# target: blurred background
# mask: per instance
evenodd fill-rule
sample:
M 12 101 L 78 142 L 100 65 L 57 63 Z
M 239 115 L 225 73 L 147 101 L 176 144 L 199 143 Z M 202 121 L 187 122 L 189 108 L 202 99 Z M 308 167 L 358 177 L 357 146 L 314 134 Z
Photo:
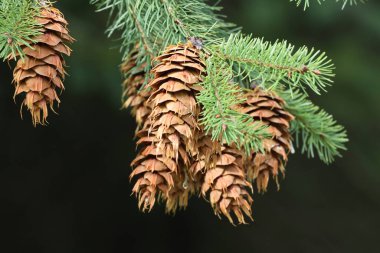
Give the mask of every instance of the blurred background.
M 25 113 L 24 120 L 20 120 L 19 107 L 12 100 L 14 89 L 11 84 L 11 71 L 7 63 L 0 63 L 0 230 L 0 252 L 9 253 L 39 252 L 56 253 L 182 252 L 257 252 L 376 252 L 380 231 L 380 67 L 380 2 L 372 0 L 366 5 L 349 7 L 342 11 L 339 4 L 314 5 L 306 12 L 287 1 L 265 0 L 225 0 L 221 2 L 228 19 L 243 27 L 245 32 L 270 40 L 285 39 L 299 46 L 306 45 L 326 51 L 337 67 L 335 85 L 329 88 L 329 93 L 312 99 L 335 116 L 338 121 L 347 127 L 350 140 L 347 151 L 329 167 L 316 159 L 308 159 L 297 153 L 290 158 L 286 178 L 279 193 L 273 186 L 265 196 L 255 195 L 254 211 L 255 223 L 234 228 L 225 220 L 215 217 L 209 204 L 193 197 L 187 210 L 173 217 L 164 214 L 163 206 L 156 206 L 150 214 L 139 213 L 135 198 L 130 196 L 131 188 L 128 177 L 131 169 L 129 165 L 135 154 L 133 135 L 135 127 L 134 121 L 127 111 L 121 111 L 121 79 L 118 69 L 120 58 L 117 48 L 118 41 L 107 39 L 104 33 L 107 15 L 94 12 L 94 8 L 85 1 L 61 1 L 57 4 L 70 22 L 70 28 L 77 41 L 73 46 L 74 54 L 68 61 L 70 75 L 65 82 L 66 90 L 63 94 L 58 116 L 51 115 L 48 127 L 33 127 L 29 115 Z

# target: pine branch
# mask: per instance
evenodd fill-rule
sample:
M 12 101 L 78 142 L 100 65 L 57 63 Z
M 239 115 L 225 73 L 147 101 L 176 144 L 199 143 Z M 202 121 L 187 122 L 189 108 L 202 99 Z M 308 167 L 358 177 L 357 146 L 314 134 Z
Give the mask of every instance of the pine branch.
M 252 118 L 249 115 L 238 112 L 233 108 L 245 100 L 241 96 L 242 92 L 241 88 L 237 85 L 231 82 L 233 75 L 230 67 L 222 60 L 216 60 L 211 56 L 206 60 L 206 67 L 208 74 L 205 78 L 202 84 L 203 89 L 197 97 L 197 101 L 202 104 L 201 122 L 204 126 L 206 132 L 211 134 L 213 140 L 217 140 L 229 144 L 236 143 L 239 147 L 244 148 L 247 153 L 254 151 L 263 151 L 262 142 L 263 138 L 269 138 L 266 128 L 257 122 L 253 122 Z
M 368 0 L 335 0 L 335 2 L 343 2 L 342 9 L 344 9 L 345 8 L 347 4 L 352 5 L 356 5 L 359 3 L 357 2 L 364 3 Z M 310 7 L 310 0 L 290 0 L 290 2 L 296 2 L 297 6 L 300 6 L 302 3 L 304 7 L 304 10 Z M 321 3 L 326 1 L 324 0 L 315 0 L 320 4 L 323 4 Z
M 0 4 L 0 57 L 4 60 L 11 58 L 16 58 L 17 56 L 24 57 L 21 46 L 25 45 L 31 48 L 32 44 L 37 42 L 33 39 L 41 33 L 41 26 L 37 23 L 36 18 L 39 14 L 40 3 L 36 1 L 20 0 L 2 0 Z
M 98 11 L 110 11 L 110 23 L 107 32 L 110 37 L 117 33 L 121 33 L 121 50 L 123 54 L 123 59 L 126 59 L 130 51 L 134 48 L 137 43 L 140 47 L 139 54 L 137 61 L 138 65 L 145 62 L 149 66 L 152 59 L 152 55 L 159 55 L 168 45 L 175 44 L 189 37 L 196 37 L 204 39 L 205 43 L 214 43 L 222 36 L 226 36 L 233 25 L 224 22 L 218 13 L 221 7 L 207 5 L 203 0 L 183 0 L 181 1 L 171 0 L 92 0 L 91 3 L 97 6 Z
M 250 36 L 244 36 L 241 33 L 231 34 L 230 38 L 219 45 L 214 46 L 209 50 L 216 56 L 214 59 L 218 58 L 226 60 L 234 70 L 234 80 L 242 80 L 248 83 L 255 82 L 265 87 L 270 84 L 269 89 L 275 88 L 281 83 L 285 83 L 291 88 L 299 88 L 303 90 L 307 87 L 311 89 L 318 94 L 328 86 L 332 84 L 332 80 L 330 78 L 334 76 L 333 72 L 334 66 L 324 53 L 305 47 L 295 50 L 294 46 L 285 41 L 272 43 L 264 41 L 263 39 L 253 38 Z
M 292 133 L 295 135 L 297 147 L 301 147 L 302 153 L 306 153 L 310 157 L 314 157 L 316 153 L 321 160 L 328 164 L 329 163 L 333 162 L 335 157 L 340 155 L 340 150 L 346 150 L 345 144 L 348 140 L 346 130 L 334 120 L 332 116 L 322 109 L 315 105 L 309 100 L 308 100 L 306 95 L 298 91 L 293 92 L 289 91 L 280 91 L 280 94 L 286 102 L 286 109 L 295 116 L 295 120 L 292 122 L 291 127 Z

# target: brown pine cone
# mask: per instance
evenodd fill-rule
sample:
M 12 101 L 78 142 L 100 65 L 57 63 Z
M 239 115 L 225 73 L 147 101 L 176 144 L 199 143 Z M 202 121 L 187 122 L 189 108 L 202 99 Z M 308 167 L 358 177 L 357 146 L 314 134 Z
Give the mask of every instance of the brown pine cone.
M 42 34 L 34 39 L 38 42 L 32 45 L 33 49 L 26 46 L 22 46 L 22 50 L 25 55 L 24 59 L 19 59 L 14 71 L 14 81 L 16 88 L 15 93 L 15 97 L 19 95 L 23 94 L 24 100 L 21 106 L 26 106 L 32 116 L 32 121 L 35 126 L 38 124 L 45 125 L 48 114 L 48 106 L 54 112 L 53 105 L 61 103 L 58 97 L 57 90 L 64 90 L 63 81 L 65 75 L 63 54 L 70 56 L 72 50 L 64 43 L 70 43 L 75 40 L 69 34 L 67 27 L 68 23 L 63 16 L 57 9 L 51 7 L 41 8 L 40 16 L 37 19 L 38 23 L 42 25 Z
M 145 69 L 145 64 L 136 67 L 136 62 L 138 54 L 138 51 L 134 50 L 131 55 L 121 66 L 121 71 L 126 77 L 123 83 L 123 99 L 124 101 L 123 108 L 131 108 L 131 113 L 135 118 L 139 130 L 152 111 L 151 104 L 147 101 L 151 94 L 151 89 L 144 87 L 146 76 Z
M 190 44 L 169 46 L 162 55 L 157 58 L 160 63 L 152 71 L 155 77 L 147 86 L 153 90 L 148 102 L 152 107 L 152 111 L 142 131 L 138 133 L 139 140 L 137 144 L 143 144 L 143 148 L 132 164 L 134 168 L 130 178 L 138 178 L 133 191 L 139 199 L 139 206 L 143 206 L 142 210 L 151 210 L 156 200 L 157 196 L 162 198 L 167 204 L 167 211 L 173 211 L 179 206 L 184 208 L 187 204 L 187 199 L 191 188 L 186 189 L 182 188 L 186 175 L 185 173 L 191 165 L 191 157 L 197 153 L 196 142 L 198 131 L 197 121 L 200 109 L 195 99 L 196 93 L 200 89 L 198 85 L 202 80 L 204 72 L 204 65 L 199 55 L 199 51 Z
M 280 173 L 284 175 L 285 171 L 285 164 L 288 159 L 288 154 L 292 147 L 291 135 L 289 131 L 290 123 L 294 118 L 290 113 L 284 110 L 284 106 L 285 102 L 278 95 L 273 92 L 267 92 L 257 88 L 257 89 L 251 91 L 247 91 L 245 95 L 246 99 L 244 103 L 241 104 L 238 110 L 243 113 L 246 113 L 253 117 L 253 121 L 259 121 L 268 126 L 268 130 L 272 137 L 271 139 L 265 139 L 263 144 L 265 152 L 264 154 L 256 152 L 253 152 L 252 154 L 246 161 L 248 179 L 256 181 L 256 185 L 259 192 L 265 192 L 267 189 L 270 177 L 273 177 L 279 189 L 278 177 Z
M 245 215 L 253 221 L 251 207 L 253 203 L 253 200 L 249 192 L 252 188 L 252 185 L 247 181 L 243 166 L 243 158 L 244 154 L 239 150 L 231 146 L 223 145 L 219 153 L 215 154 L 216 158 L 216 163 L 214 168 L 207 169 L 202 180 L 202 186 L 201 191 L 203 196 L 209 199 L 216 215 L 220 216 L 222 214 L 227 217 L 232 224 L 235 224 L 235 221 L 231 214 L 233 212 L 239 224 L 246 224 Z

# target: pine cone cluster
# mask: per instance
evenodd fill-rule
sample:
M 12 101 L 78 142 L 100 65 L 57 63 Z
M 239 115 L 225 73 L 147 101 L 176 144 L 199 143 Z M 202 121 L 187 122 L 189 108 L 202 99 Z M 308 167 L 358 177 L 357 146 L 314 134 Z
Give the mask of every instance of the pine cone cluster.
M 54 113 L 54 105 L 58 105 L 60 101 L 58 94 L 64 89 L 63 80 L 66 74 L 64 69 L 65 63 L 63 55 L 70 56 L 71 50 L 66 44 L 75 41 L 69 34 L 67 27 L 68 24 L 60 11 L 52 7 L 43 7 L 37 21 L 42 27 L 42 34 L 35 38 L 36 43 L 32 44 L 32 48 L 26 46 L 22 46 L 22 50 L 25 56 L 19 59 L 14 70 L 15 96 L 23 96 L 22 108 L 24 105 L 31 114 L 34 125 L 40 124 L 44 125 L 47 123 L 47 119 L 49 112 L 49 107 Z
M 266 126 L 272 138 L 263 140 L 264 153 L 254 152 L 249 155 L 234 145 L 213 141 L 197 121 L 202 109 L 196 100 L 203 78 L 207 73 L 200 49 L 189 43 L 169 47 L 155 60 L 159 63 L 152 69 L 153 79 L 143 88 L 145 77 L 144 66 L 136 66 L 136 53 L 132 53 L 130 58 L 122 66 L 123 72 L 130 73 L 124 83 L 126 100 L 125 106 L 130 108 L 140 129 L 136 134 L 139 153 L 132 163 L 133 170 L 129 178 L 134 181 L 133 193 L 137 196 L 139 208 L 143 211 L 150 211 L 158 200 L 164 202 L 168 213 L 175 213 L 177 209 L 186 208 L 189 198 L 193 195 L 203 196 L 211 205 L 217 216 L 225 215 L 231 223 L 246 223 L 247 219 L 252 220 L 253 188 L 252 183 L 255 183 L 259 192 L 266 191 L 271 176 L 278 184 L 278 174 L 283 173 L 288 154 L 291 149 L 291 137 L 289 133 L 289 123 L 294 117 L 284 110 L 285 102 L 274 93 L 258 89 L 246 91 L 244 102 L 235 109 L 251 116 L 254 121 Z M 136 71 L 130 71 L 134 67 Z

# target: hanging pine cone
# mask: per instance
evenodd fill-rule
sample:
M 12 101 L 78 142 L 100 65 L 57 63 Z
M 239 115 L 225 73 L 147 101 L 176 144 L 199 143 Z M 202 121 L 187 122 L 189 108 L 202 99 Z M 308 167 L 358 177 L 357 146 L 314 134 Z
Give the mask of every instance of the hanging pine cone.
M 139 199 L 139 207 L 143 210 L 151 210 L 156 200 L 157 196 L 162 198 L 167 204 L 167 211 L 172 211 L 178 207 L 186 207 L 187 199 L 192 187 L 183 188 L 191 162 L 191 157 L 197 154 L 196 143 L 198 132 L 197 120 L 200 110 L 194 97 L 200 88 L 198 85 L 202 80 L 204 72 L 204 64 L 200 58 L 199 51 L 190 44 L 181 45 L 169 46 L 162 55 L 157 58 L 160 63 L 152 70 L 154 78 L 147 86 L 152 89 L 152 95 L 148 101 L 152 106 L 152 112 L 143 128 L 138 134 L 139 139 L 138 144 L 142 148 L 138 156 L 132 163 L 133 171 L 130 178 L 137 178 L 133 191 Z
M 137 144 L 142 148 L 139 154 L 131 164 L 134 168 L 130 176 L 131 179 L 137 176 L 137 180 L 132 191 L 135 193 L 139 200 L 138 205 L 142 211 L 151 210 L 155 203 L 156 197 L 169 196 L 169 192 L 174 186 L 174 176 L 181 172 L 179 168 L 180 164 L 177 164 L 174 155 L 173 145 L 168 140 L 166 142 L 161 142 L 155 136 L 150 136 L 149 131 L 150 124 L 146 124 L 143 129 L 138 132 L 136 136 L 140 138 Z M 185 160 L 187 157 L 186 152 L 181 152 L 185 154 Z
M 234 213 L 239 224 L 246 224 L 245 216 L 249 217 L 252 221 L 252 210 L 251 208 L 253 200 L 249 192 L 252 188 L 252 185 L 247 181 L 243 165 L 243 152 L 231 146 L 223 145 L 220 151 L 215 154 L 215 167 L 206 169 L 202 179 L 202 186 L 201 191 L 203 196 L 209 199 L 216 215 L 220 216 L 222 214 L 227 217 L 232 224 L 235 224 L 234 219 L 230 213 Z
M 245 95 L 246 99 L 244 103 L 240 105 L 239 112 L 246 113 L 253 117 L 254 121 L 260 121 L 268 126 L 268 130 L 272 137 L 271 139 L 265 139 L 263 145 L 265 150 L 265 154 L 253 152 L 246 162 L 248 179 L 256 181 L 256 185 L 259 192 L 265 192 L 267 189 L 270 177 L 273 177 L 279 189 L 278 177 L 280 173 L 284 176 L 285 170 L 285 166 L 284 165 L 288 159 L 288 154 L 292 147 L 291 136 L 289 130 L 290 121 L 294 119 L 294 118 L 291 114 L 284 110 L 284 106 L 285 102 L 273 92 L 266 92 L 257 88 L 256 90 L 248 91 Z
M 32 116 L 32 120 L 34 125 L 40 124 L 45 125 L 48 114 L 48 106 L 54 112 L 54 104 L 59 104 L 60 102 L 57 94 L 57 90 L 62 91 L 64 88 L 62 80 L 66 77 L 64 69 L 65 63 L 63 57 L 64 54 L 70 56 L 72 50 L 64 43 L 70 43 L 75 40 L 69 35 L 67 27 L 68 23 L 59 10 L 51 7 L 43 7 L 39 16 L 36 21 L 43 26 L 42 30 L 42 34 L 34 39 L 38 42 L 32 45 L 33 49 L 26 46 L 21 47 L 25 55 L 24 59 L 19 59 L 14 71 L 15 97 L 25 93 L 22 106 L 26 106 Z
M 152 110 L 151 105 L 147 101 L 151 93 L 149 88 L 142 89 L 145 82 L 146 74 L 144 70 L 145 64 L 137 66 L 136 62 L 137 60 L 138 52 L 135 48 L 131 54 L 131 55 L 121 66 L 121 71 L 126 77 L 123 83 L 123 97 L 124 101 L 123 108 L 131 108 L 131 113 L 135 118 L 139 129 L 142 125 L 147 119 Z

